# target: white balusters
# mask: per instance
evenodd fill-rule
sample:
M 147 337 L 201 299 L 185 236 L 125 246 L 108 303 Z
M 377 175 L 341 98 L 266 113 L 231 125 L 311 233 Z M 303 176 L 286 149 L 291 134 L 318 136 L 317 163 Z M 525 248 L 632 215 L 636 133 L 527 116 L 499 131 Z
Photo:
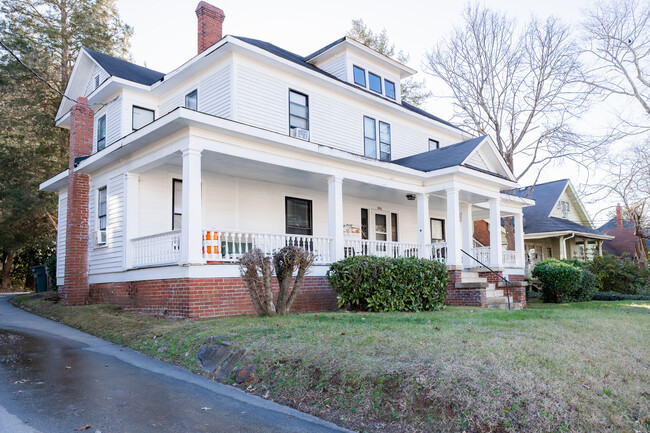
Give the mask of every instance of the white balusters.
M 130 246 L 132 249 L 133 267 L 139 267 L 177 263 L 180 258 L 180 231 L 178 230 L 148 236 L 141 237 L 130 240 Z

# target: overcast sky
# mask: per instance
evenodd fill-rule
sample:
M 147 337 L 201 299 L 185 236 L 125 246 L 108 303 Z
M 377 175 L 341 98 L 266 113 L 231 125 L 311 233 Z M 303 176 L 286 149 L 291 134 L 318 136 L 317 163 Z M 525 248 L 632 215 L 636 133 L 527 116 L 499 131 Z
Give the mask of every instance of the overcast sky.
M 224 33 L 261 39 L 301 55 L 306 55 L 343 36 L 350 27 L 352 19 L 362 18 L 369 27 L 377 32 L 386 27 L 389 39 L 411 56 L 410 66 L 418 70 L 417 77 L 426 77 L 421 68 L 426 53 L 439 40 L 448 35 L 453 27 L 461 24 L 461 15 L 465 1 L 433 0 L 425 1 L 403 0 L 399 2 L 384 0 L 369 1 L 331 0 L 324 2 L 289 0 L 283 1 L 215 0 L 209 2 L 225 11 Z M 163 72 L 171 71 L 196 54 L 196 7 L 199 0 L 116 0 L 122 19 L 133 27 L 132 52 L 135 63 Z M 590 0 L 486 0 L 482 4 L 503 11 L 523 24 L 533 15 L 542 18 L 552 15 L 559 16 L 566 24 L 577 25 L 581 18 L 581 11 L 590 5 Z M 577 187 L 586 181 L 586 172 L 565 165 L 546 169 L 539 181 L 549 181 L 569 177 Z M 423 108 L 449 120 L 453 114 L 449 100 L 433 97 Z M 601 115 L 585 119 L 585 124 L 601 124 Z M 602 204 L 586 204 L 593 217 Z M 441 95 L 444 90 L 433 86 L 430 78 L 427 82 L 433 92 Z M 534 175 L 521 179 L 522 185 L 534 182 Z M 605 215 L 599 215 L 595 222 L 597 226 L 604 222 Z

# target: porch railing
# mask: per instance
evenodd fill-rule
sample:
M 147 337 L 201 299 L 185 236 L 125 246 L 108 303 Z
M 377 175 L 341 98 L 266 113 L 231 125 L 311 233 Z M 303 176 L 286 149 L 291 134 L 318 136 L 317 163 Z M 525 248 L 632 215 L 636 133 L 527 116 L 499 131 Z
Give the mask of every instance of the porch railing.
M 504 266 L 515 267 L 517 266 L 517 252 L 515 251 L 507 250 L 503 250 L 502 253 L 503 262 Z
M 447 253 L 447 246 L 446 242 L 436 242 L 438 243 L 427 244 L 426 246 L 427 250 L 427 254 L 430 254 L 426 258 L 440 261 L 444 263 L 446 261 Z
M 395 242 L 358 239 L 346 239 L 344 243 L 344 252 L 346 257 L 361 255 L 368 255 L 384 257 L 418 257 L 420 246 L 416 244 L 401 243 Z
M 490 263 L 490 247 L 488 246 L 486 247 L 476 247 L 471 249 L 471 256 L 472 256 L 477 259 L 477 261 L 484 263 Z
M 132 267 L 138 267 L 176 263 L 180 260 L 181 246 L 180 230 L 172 231 L 131 239 L 132 257 Z
M 271 255 L 276 251 L 288 245 L 298 246 L 310 251 L 315 255 L 315 263 L 319 264 L 330 263 L 330 250 L 331 238 L 302 235 L 272 234 L 238 231 L 226 231 L 211 229 L 203 229 L 203 257 L 209 262 L 236 262 L 243 254 L 256 248 L 261 249 L 266 255 Z
M 471 249 L 471 256 L 475 257 L 479 261 L 483 263 L 490 263 L 490 247 L 488 246 L 486 247 L 477 247 Z M 502 262 L 503 266 L 513 267 L 517 267 L 517 252 L 515 251 L 502 249 Z

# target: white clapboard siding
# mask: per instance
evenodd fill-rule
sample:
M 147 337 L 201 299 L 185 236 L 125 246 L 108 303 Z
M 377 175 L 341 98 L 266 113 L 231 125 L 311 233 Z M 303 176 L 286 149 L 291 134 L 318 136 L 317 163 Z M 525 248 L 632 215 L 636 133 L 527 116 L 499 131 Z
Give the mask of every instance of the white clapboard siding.
M 57 225 L 58 223 L 57 244 L 57 265 L 56 270 L 57 280 L 56 285 L 63 285 L 64 281 L 66 246 L 66 235 L 67 213 L 67 190 L 59 192 L 58 209 L 58 218 Z
M 476 151 L 466 160 L 466 164 L 467 164 L 480 169 L 489 171 L 490 169 L 478 151 Z
M 102 116 L 106 115 L 106 146 L 108 146 L 122 137 L 121 132 L 121 127 L 122 119 L 121 110 L 131 110 L 131 105 L 122 104 L 122 99 L 120 98 L 113 102 L 109 105 L 98 110 L 94 115 L 93 136 L 93 152 L 97 152 L 97 122 Z
M 100 86 L 107 78 L 108 80 L 109 76 L 103 69 L 96 65 L 88 83 L 85 91 L 84 96 L 88 96 L 91 93 L 96 89 L 95 81 L 95 77 L 99 77 L 98 81 Z
M 338 55 L 328 59 L 317 65 L 318 67 L 344 81 L 347 81 L 346 64 L 346 60 L 345 55 L 342 53 Z
M 208 76 L 199 83 L 199 110 L 205 113 L 230 119 L 230 65 L 226 65 L 215 73 Z
M 310 96 L 310 120 L 311 140 L 314 142 L 341 149 L 341 148 L 358 154 L 363 154 L 363 113 L 351 105 L 344 104 L 331 97 L 320 94 L 314 94 Z
M 288 133 L 288 93 L 286 83 L 270 74 L 242 65 L 238 65 L 237 76 L 238 120 L 245 123 L 281 133 Z
M 112 272 L 118 272 L 123 269 L 124 215 L 124 175 L 121 174 L 109 179 L 107 185 L 93 182 L 91 185 L 90 197 L 89 222 L 91 237 L 90 242 L 89 274 L 94 274 Z M 97 228 L 97 190 L 105 185 L 107 186 L 107 240 L 106 245 L 100 246 L 96 245 L 92 235 Z
M 391 159 L 394 160 L 420 153 L 428 151 L 428 138 L 435 139 L 434 135 L 421 128 L 416 128 L 410 127 L 402 122 L 394 121 L 391 125 Z

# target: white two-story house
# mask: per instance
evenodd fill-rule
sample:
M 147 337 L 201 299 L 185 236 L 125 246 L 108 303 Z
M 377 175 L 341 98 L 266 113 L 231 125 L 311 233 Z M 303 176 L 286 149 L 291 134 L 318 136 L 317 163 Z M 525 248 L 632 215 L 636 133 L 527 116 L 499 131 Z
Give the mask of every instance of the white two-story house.
M 59 193 L 59 215 L 57 284 L 68 303 L 112 302 L 142 311 L 189 317 L 241 314 L 253 311 L 239 276 L 238 257 L 254 247 L 270 253 L 288 244 L 303 246 L 316 254 L 316 263 L 295 308 L 300 311 L 333 308 L 336 297 L 324 278 L 329 263 L 351 255 L 414 256 L 444 260 L 452 277 L 450 303 L 484 305 L 487 284 L 476 284 L 474 296 L 454 293 L 468 288 L 466 280 L 482 282 L 466 271 L 485 265 L 513 280 L 522 279 L 524 264 L 522 209 L 533 201 L 501 193 L 519 186 L 489 137 L 474 137 L 451 124 L 400 100 L 400 82 L 416 72 L 346 36 L 304 57 L 259 40 L 222 34 L 224 12 L 202 1 L 196 10 L 199 21 L 199 53 L 172 72 L 161 73 L 84 48 L 79 55 L 65 94 L 78 104 L 63 98 L 55 124 L 71 131 L 70 169 L 42 183 L 41 189 Z M 490 247 L 477 247 L 473 240 L 473 221 L 485 220 L 495 228 L 506 215 L 515 217 L 515 251 L 502 247 L 500 230 L 493 230 Z

